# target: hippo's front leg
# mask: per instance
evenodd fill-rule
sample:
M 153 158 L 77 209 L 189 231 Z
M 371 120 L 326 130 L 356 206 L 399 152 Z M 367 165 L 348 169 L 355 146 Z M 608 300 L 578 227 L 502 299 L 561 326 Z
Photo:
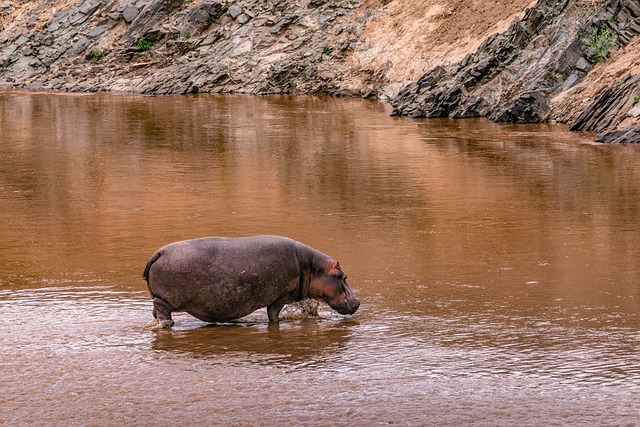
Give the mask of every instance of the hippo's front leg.
M 270 322 L 279 322 L 279 314 L 284 306 L 287 300 L 287 295 L 281 297 L 277 300 L 267 307 L 267 311 L 268 317 Z

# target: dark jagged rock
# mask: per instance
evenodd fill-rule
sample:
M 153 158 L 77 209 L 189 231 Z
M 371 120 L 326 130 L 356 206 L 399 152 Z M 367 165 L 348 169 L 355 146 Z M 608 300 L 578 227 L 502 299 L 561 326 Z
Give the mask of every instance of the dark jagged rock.
M 200 32 L 206 30 L 209 26 L 223 15 L 227 9 L 226 6 L 219 2 L 206 1 L 195 7 L 189 12 L 188 19 L 193 28 L 193 32 Z
M 634 126 L 628 127 L 608 132 L 601 133 L 596 136 L 595 141 L 609 144 L 630 143 L 640 143 L 640 125 L 636 125 Z
M 640 94 L 640 75 L 629 75 L 627 74 L 610 86 L 602 89 L 574 123 L 570 125 L 570 130 L 579 131 L 588 131 L 603 132 L 614 129 L 618 125 L 626 118 L 629 111 L 638 101 L 636 97 Z
M 134 39 L 141 36 L 147 37 L 148 33 L 153 32 L 157 33 L 161 31 L 158 28 L 168 17 L 173 11 L 184 6 L 184 0 L 153 0 L 145 6 L 132 22 L 127 33 L 131 39 Z
M 530 123 L 541 122 L 544 113 L 549 109 L 545 94 L 539 91 L 528 92 L 521 94 L 519 98 L 512 100 L 507 104 L 505 109 L 491 118 L 497 122 Z
M 592 32 L 607 28 L 616 38 L 618 45 L 622 47 L 640 32 L 640 7 L 635 0 L 611 0 L 596 13 L 587 10 L 574 2 L 541 0 L 527 10 L 522 20 L 514 19 L 506 32 L 491 36 L 471 55 L 445 69 L 439 67 L 426 73 L 418 81 L 407 86 L 392 100 L 393 114 L 411 117 L 448 117 L 461 118 L 479 116 L 487 116 L 494 121 L 524 123 L 544 121 L 548 115 L 551 97 L 578 84 L 591 69 L 585 39 Z M 605 90 L 570 128 L 577 130 L 606 130 L 619 124 L 630 107 L 628 93 L 640 93 L 637 80 L 628 78 Z
M 458 118 L 482 115 L 497 121 L 525 123 L 540 121 L 548 109 L 546 96 L 565 82 L 582 56 L 578 45 L 567 35 L 549 46 L 538 46 L 536 41 L 542 38 L 549 39 L 557 34 L 559 28 L 566 29 L 582 11 L 579 7 L 566 12 L 567 1 L 557 1 L 540 0 L 534 8 L 528 9 L 522 20 L 514 19 L 505 33 L 492 35 L 470 56 L 451 66 L 444 72 L 438 70 L 438 81 L 433 84 L 433 71 L 428 72 L 416 83 L 408 86 L 392 102 L 394 109 L 392 114 L 413 117 L 436 117 L 449 116 Z

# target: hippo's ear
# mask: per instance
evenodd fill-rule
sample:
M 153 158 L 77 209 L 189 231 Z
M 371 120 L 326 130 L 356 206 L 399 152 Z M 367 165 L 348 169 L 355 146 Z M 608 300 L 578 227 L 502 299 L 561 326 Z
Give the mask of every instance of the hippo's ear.
M 335 262 L 331 269 L 330 268 L 330 272 L 336 272 L 340 271 L 340 266 L 338 261 L 335 261 Z

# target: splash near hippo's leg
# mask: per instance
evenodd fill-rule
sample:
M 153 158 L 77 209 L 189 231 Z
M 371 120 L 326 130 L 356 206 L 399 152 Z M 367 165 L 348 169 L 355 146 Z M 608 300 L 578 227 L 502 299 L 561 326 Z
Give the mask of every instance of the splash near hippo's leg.
M 154 329 L 158 329 L 159 327 L 159 320 L 154 318 L 153 320 L 147 323 L 144 327 L 145 330 Z

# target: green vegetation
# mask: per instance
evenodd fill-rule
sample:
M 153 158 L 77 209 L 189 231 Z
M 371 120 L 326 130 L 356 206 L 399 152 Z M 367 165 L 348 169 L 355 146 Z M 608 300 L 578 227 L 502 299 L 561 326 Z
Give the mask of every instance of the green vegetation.
M 152 42 L 143 38 L 139 40 L 137 44 L 137 49 L 140 53 L 141 52 L 148 50 L 151 47 L 152 43 Z
M 93 63 L 97 63 L 104 55 L 104 53 L 101 49 L 97 48 L 95 48 L 91 51 L 90 56 L 91 60 Z
M 582 38 L 581 41 L 587 46 L 587 55 L 592 62 L 597 62 L 604 61 L 607 52 L 616 45 L 615 37 L 609 28 L 599 29 L 594 28 L 586 38 Z
M 181 36 L 185 39 L 189 39 L 191 36 L 191 35 L 190 31 L 186 30 L 184 32 L 180 33 L 173 33 L 171 37 L 174 41 L 178 40 Z
M 321 54 L 318 56 L 317 61 L 319 62 L 323 62 L 325 58 L 323 57 L 331 55 L 332 51 L 332 49 L 327 46 L 324 46 Z
M 635 104 L 636 104 L 640 102 L 640 93 L 636 93 L 633 98 Z

